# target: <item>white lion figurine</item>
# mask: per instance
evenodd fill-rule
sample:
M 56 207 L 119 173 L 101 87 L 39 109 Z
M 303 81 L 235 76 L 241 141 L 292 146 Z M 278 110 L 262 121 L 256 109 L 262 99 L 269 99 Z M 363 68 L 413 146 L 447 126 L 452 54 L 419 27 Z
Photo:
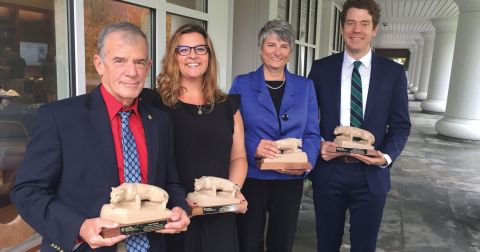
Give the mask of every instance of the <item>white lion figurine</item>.
M 215 196 L 218 190 L 231 193 L 231 196 L 234 197 L 236 191 L 240 189 L 239 188 L 236 184 L 231 181 L 230 180 L 217 177 L 209 176 L 204 176 L 198 179 L 195 179 L 194 186 L 196 192 L 205 191 L 209 191 L 212 196 Z
M 335 128 L 334 133 L 336 135 L 336 139 L 354 142 L 358 142 L 361 144 L 368 145 L 372 145 L 375 141 L 375 137 L 371 133 L 367 131 L 362 129 L 349 126 L 339 126 Z
M 124 183 L 117 187 L 112 187 L 112 190 L 110 194 L 110 202 L 113 209 L 119 204 L 123 202 L 128 202 L 133 201 L 136 210 L 140 210 L 141 206 L 141 200 L 147 200 L 160 204 L 161 209 L 166 209 L 166 205 L 168 201 L 169 197 L 166 191 L 158 187 L 152 185 L 137 183 Z
M 297 152 L 301 152 L 302 142 L 302 140 L 301 139 L 293 138 L 284 138 L 286 139 L 281 139 L 274 142 L 276 143 L 278 148 L 285 154 Z

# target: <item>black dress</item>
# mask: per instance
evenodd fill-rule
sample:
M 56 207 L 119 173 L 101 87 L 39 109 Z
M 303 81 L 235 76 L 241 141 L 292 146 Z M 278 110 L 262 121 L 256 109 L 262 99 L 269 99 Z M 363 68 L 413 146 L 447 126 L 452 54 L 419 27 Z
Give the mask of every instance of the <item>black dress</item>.
M 239 95 L 230 95 L 226 102 L 216 103 L 212 112 L 208 112 L 208 108 L 203 108 L 201 114 L 197 111 L 201 108 L 195 105 L 180 102 L 173 108 L 169 108 L 162 103 L 155 91 L 144 90 L 141 95 L 142 100 L 154 105 L 170 114 L 173 122 L 176 163 L 181 183 L 187 192 L 194 192 L 194 179 L 203 176 L 214 176 L 228 179 L 230 162 L 230 155 L 233 141 L 234 121 L 233 116 L 239 108 Z M 223 252 L 228 251 L 234 252 L 239 250 L 235 217 L 233 213 L 199 216 L 193 217 L 187 231 L 177 235 L 166 235 L 167 251 Z

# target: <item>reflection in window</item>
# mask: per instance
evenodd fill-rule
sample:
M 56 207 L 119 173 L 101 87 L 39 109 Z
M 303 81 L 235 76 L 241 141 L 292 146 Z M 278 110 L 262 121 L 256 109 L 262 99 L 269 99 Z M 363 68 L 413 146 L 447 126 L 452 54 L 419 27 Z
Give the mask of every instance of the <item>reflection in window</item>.
M 166 26 L 166 44 L 168 44 L 168 42 L 171 36 L 180 26 L 187 24 L 196 24 L 201 26 L 205 28 L 206 24 L 204 21 L 196 19 L 186 17 L 169 13 L 167 13 Z
M 207 7 L 206 9 L 207 3 L 206 5 L 206 0 L 167 0 L 168 3 L 170 3 L 184 7 L 199 11 L 203 12 L 207 12 Z
M 88 93 L 101 83 L 100 78 L 97 73 L 93 63 L 93 58 L 97 51 L 97 47 L 96 46 L 98 34 L 105 25 L 117 22 L 127 21 L 139 26 L 146 35 L 151 46 L 152 44 L 152 17 L 150 9 L 127 3 L 117 1 L 109 0 L 100 1 L 96 0 L 84 0 L 84 9 L 85 49 L 85 59 L 86 81 L 86 89 Z M 151 76 L 147 76 L 146 84 L 151 82 Z M 150 58 L 152 54 L 150 50 Z
M 18 101 L 24 104 L 43 103 L 50 101 L 56 100 L 57 93 L 55 57 L 55 30 L 52 24 L 53 14 L 52 10 L 20 5 L 0 3 L 0 20 L 1 24 L 0 33 L 0 85 L 4 92 L 11 90 L 18 94 Z
M 13 220 L 18 214 L 9 199 L 9 194 L 19 167 L 23 158 L 26 146 L 34 128 L 36 110 L 43 104 L 57 100 L 58 87 L 57 83 L 68 86 L 68 80 L 64 79 L 57 81 L 57 72 L 65 72 L 65 69 L 57 69 L 57 56 L 65 60 L 69 55 L 58 54 L 58 48 L 66 48 L 67 41 L 62 45 L 58 45 L 57 35 L 65 39 L 66 34 L 56 34 L 57 28 L 65 26 L 66 20 L 56 20 L 54 4 L 64 0 L 24 1 L 0 1 L 0 223 L 7 223 Z M 38 244 L 39 240 L 35 238 L 22 245 L 22 249 L 16 248 L 11 248 L 12 251 L 22 251 Z M 68 90 L 65 86 L 62 90 Z

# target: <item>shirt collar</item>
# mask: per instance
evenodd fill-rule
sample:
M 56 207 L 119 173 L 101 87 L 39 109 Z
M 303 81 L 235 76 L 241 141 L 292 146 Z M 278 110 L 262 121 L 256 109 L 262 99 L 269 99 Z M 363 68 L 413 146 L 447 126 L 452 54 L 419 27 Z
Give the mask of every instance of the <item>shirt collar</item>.
M 118 112 L 132 110 L 134 115 L 139 115 L 138 108 L 138 99 L 135 99 L 133 103 L 130 107 L 124 109 L 122 104 L 115 99 L 104 87 L 102 84 L 100 87 L 101 93 L 105 102 L 109 116 L 109 119 L 112 120 L 118 115 Z
M 372 51 L 370 50 L 369 49 L 368 53 L 358 60 L 362 62 L 362 65 L 368 69 L 370 68 L 372 59 Z M 343 65 L 348 67 L 353 68 L 353 63 L 357 60 L 353 59 L 345 50 L 344 54 Z

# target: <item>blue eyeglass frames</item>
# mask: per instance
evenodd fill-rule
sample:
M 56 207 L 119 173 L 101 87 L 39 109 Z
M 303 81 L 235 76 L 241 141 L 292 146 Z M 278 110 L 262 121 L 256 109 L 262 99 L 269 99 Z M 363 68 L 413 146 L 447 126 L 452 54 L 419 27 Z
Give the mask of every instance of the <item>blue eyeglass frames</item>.
M 175 48 L 176 53 L 183 56 L 186 56 L 190 54 L 192 49 L 194 49 L 195 53 L 198 55 L 204 55 L 208 53 L 209 51 L 209 47 L 206 45 L 199 45 L 191 47 L 189 46 L 184 46 L 180 45 Z

